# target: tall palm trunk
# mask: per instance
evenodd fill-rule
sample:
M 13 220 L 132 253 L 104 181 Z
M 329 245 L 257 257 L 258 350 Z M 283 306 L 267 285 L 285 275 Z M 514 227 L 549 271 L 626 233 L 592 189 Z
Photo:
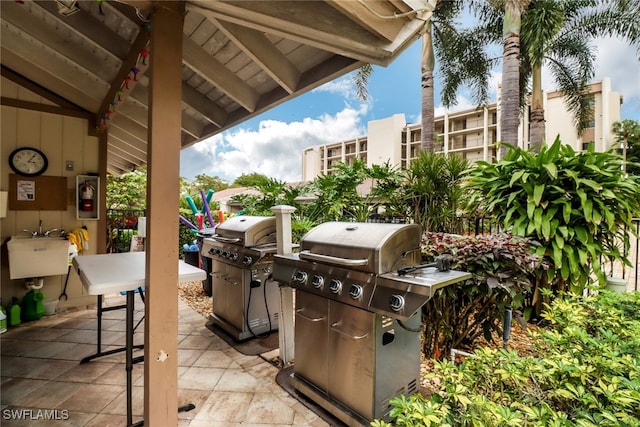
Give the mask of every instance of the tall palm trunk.
M 434 56 L 432 38 L 432 25 L 429 19 L 425 24 L 425 31 L 422 40 L 421 73 L 421 150 L 428 152 L 434 152 L 434 90 L 433 73 L 435 61 Z
M 524 7 L 519 6 L 523 1 L 513 0 L 507 0 L 504 5 L 505 10 L 505 14 L 503 26 L 503 68 L 501 102 L 501 117 L 500 121 L 501 131 L 501 141 L 517 146 L 518 138 L 519 114 L 519 88 L 520 90 L 519 77 L 520 39 L 521 17 L 521 13 Z M 505 155 L 508 149 L 503 145 L 501 148 L 501 156 Z
M 531 103 L 530 126 L 530 144 L 534 151 L 538 152 L 544 141 L 546 132 L 544 111 L 543 104 L 543 94 L 541 86 L 542 73 L 540 65 L 533 66 L 532 81 L 532 94 Z

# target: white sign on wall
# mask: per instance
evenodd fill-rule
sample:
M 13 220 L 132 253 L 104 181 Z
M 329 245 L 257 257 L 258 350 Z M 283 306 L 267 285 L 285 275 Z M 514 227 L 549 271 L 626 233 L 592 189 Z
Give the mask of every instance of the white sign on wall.
M 17 201 L 35 201 L 35 181 L 25 181 L 17 180 Z

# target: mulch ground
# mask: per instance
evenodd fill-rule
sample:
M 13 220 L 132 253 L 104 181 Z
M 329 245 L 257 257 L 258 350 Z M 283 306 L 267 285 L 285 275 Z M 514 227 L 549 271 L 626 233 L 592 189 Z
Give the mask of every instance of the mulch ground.
M 196 311 L 203 315 L 207 320 L 212 310 L 212 298 L 207 296 L 203 290 L 202 281 L 184 283 L 179 285 L 179 297 Z M 539 328 L 535 325 L 527 325 L 527 329 L 523 329 L 518 323 L 514 321 L 511 330 L 511 334 L 508 343 L 508 349 L 516 351 L 521 356 L 526 356 L 535 355 L 533 348 L 533 339 L 531 334 Z M 502 336 L 495 335 L 492 343 L 482 338 L 478 341 L 478 346 L 484 346 L 492 348 L 502 348 Z M 428 360 L 423 360 L 421 370 L 422 375 L 432 369 L 432 363 Z M 279 360 L 271 360 L 272 363 L 278 366 Z M 428 386 L 428 384 L 423 384 L 423 386 Z

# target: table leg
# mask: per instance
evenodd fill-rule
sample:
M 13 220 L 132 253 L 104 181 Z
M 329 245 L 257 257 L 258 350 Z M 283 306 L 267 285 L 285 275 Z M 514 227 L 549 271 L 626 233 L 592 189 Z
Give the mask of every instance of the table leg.
M 126 342 L 125 346 L 126 364 L 126 394 L 127 416 L 127 426 L 132 426 L 132 380 L 133 358 L 133 330 L 134 295 L 134 291 L 127 291 L 126 296 Z
M 126 308 L 127 304 L 110 307 L 103 308 L 103 295 L 97 295 L 97 349 L 96 353 L 81 359 L 80 364 L 84 364 L 94 359 L 125 351 L 125 347 L 114 349 L 108 351 L 102 352 L 101 347 L 102 313 L 109 311 Z M 138 291 L 141 293 L 141 297 L 144 303 L 144 298 L 142 295 L 142 289 L 138 287 Z M 143 348 L 143 343 L 135 346 L 133 348 Z

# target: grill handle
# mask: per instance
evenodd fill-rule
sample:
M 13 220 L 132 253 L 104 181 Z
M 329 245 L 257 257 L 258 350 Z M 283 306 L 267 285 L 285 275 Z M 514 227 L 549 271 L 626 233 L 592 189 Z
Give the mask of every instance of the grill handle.
M 239 238 L 226 238 L 221 236 L 215 235 L 214 235 L 210 237 L 216 241 L 218 241 L 224 243 L 237 243 L 241 241 L 243 239 Z
M 363 266 L 368 264 L 368 259 L 348 259 L 342 258 L 319 254 L 312 253 L 306 250 L 302 250 L 304 251 L 299 252 L 299 258 L 307 260 L 321 262 L 343 266 L 347 267 L 358 266 Z
M 298 308 L 300 309 L 296 309 L 296 315 L 297 315 L 309 321 L 314 322 L 318 322 L 323 320 L 326 319 L 326 316 L 314 317 L 310 317 L 304 314 L 303 311 L 304 309 L 302 308 Z
M 356 331 L 349 331 L 340 329 L 339 326 L 341 326 L 342 322 L 338 321 L 331 324 L 331 329 L 338 333 L 347 337 L 353 340 L 360 340 L 365 338 L 369 335 L 368 334 L 367 332 L 362 332 L 358 331 L 359 335 L 355 335 Z

